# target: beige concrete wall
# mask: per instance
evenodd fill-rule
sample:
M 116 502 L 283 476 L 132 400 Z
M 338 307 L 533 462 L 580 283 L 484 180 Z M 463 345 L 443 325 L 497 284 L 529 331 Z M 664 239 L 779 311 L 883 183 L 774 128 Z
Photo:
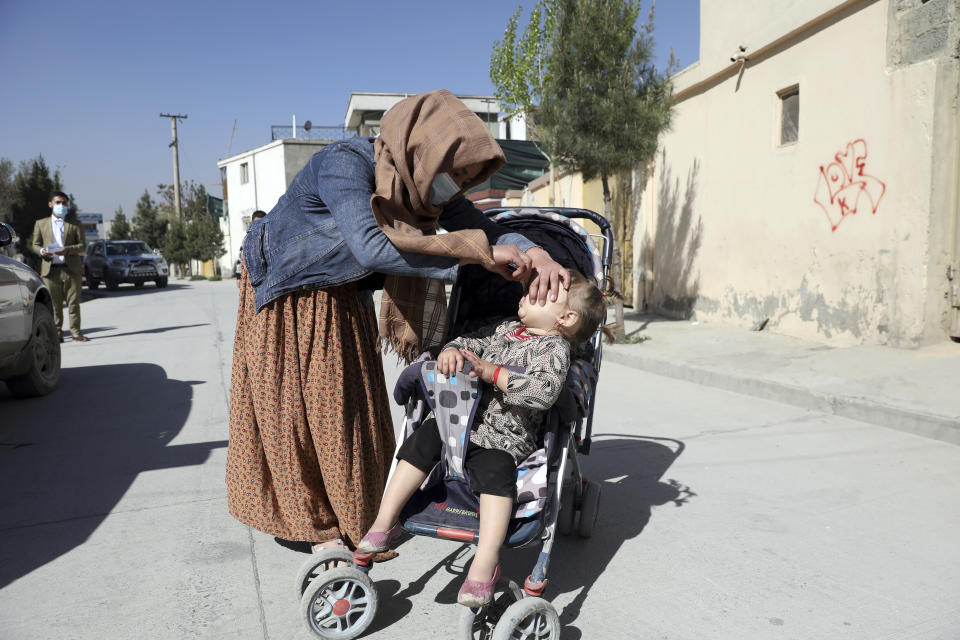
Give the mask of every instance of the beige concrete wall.
M 748 55 L 764 45 L 775 40 L 847 1 L 848 0 L 700 0 L 700 18 L 701 22 L 699 72 L 708 76 L 730 64 L 730 58 L 739 52 L 738 46 L 746 45 Z
M 740 79 L 735 74 L 696 90 L 677 105 L 672 131 L 663 137 L 654 175 L 647 182 L 640 211 L 635 256 L 645 277 L 638 288 L 652 307 L 682 315 L 693 310 L 699 319 L 749 326 L 766 316 L 775 331 L 839 345 L 873 343 L 908 346 L 935 339 L 928 326 L 931 305 L 942 307 L 942 283 L 931 281 L 931 184 L 933 168 L 933 126 L 937 95 L 938 63 L 929 61 L 894 69 L 887 69 L 887 1 L 860 3 L 801 38 L 780 47 L 763 59 L 748 62 Z M 703 0 L 703 52 L 721 50 L 715 34 L 733 26 L 733 16 L 761 24 L 767 3 L 749 0 L 731 4 Z M 799 142 L 778 147 L 778 91 L 795 84 L 800 86 Z M 778 3 L 777 30 L 801 24 L 817 12 L 840 3 L 822 2 Z M 829 177 L 849 186 L 831 203 L 827 182 L 821 183 L 821 166 Z M 839 216 L 839 197 L 858 209 L 855 215 Z M 776 30 L 758 28 L 766 37 L 777 38 Z M 680 88 L 690 87 L 691 69 Z M 717 15 L 719 3 L 725 6 L 723 20 Z M 823 200 L 827 211 L 814 201 Z

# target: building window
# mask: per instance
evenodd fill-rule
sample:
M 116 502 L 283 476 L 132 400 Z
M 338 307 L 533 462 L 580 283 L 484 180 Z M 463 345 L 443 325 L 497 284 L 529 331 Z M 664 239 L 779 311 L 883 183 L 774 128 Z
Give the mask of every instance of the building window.
M 797 142 L 799 135 L 799 86 L 795 85 L 778 92 L 779 113 L 780 111 L 779 124 L 780 131 L 779 138 L 779 145 L 781 146 Z
M 249 168 L 248 163 L 242 163 L 240 166 L 240 183 L 245 184 L 249 182 Z

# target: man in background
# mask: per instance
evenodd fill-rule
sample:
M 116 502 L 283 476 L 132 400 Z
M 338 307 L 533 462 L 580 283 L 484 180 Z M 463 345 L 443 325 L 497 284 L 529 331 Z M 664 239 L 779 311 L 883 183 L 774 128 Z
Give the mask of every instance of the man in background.
M 85 250 L 85 236 L 82 226 L 65 221 L 68 210 L 69 200 L 65 193 L 57 191 L 53 194 L 48 204 L 52 215 L 39 219 L 35 224 L 30 250 L 42 259 L 41 276 L 51 295 L 56 324 L 62 343 L 63 304 L 65 298 L 68 306 L 71 336 L 74 341 L 84 342 L 90 340 L 81 333 L 80 299 L 82 283 L 82 255 Z
M 236 266 L 234 270 L 234 276 L 238 281 L 237 283 L 239 288 L 241 285 L 240 279 L 242 275 L 242 270 L 244 269 L 242 251 L 242 247 L 237 259 Z M 261 210 L 255 210 L 251 216 L 251 223 L 262 218 L 266 217 L 267 213 Z

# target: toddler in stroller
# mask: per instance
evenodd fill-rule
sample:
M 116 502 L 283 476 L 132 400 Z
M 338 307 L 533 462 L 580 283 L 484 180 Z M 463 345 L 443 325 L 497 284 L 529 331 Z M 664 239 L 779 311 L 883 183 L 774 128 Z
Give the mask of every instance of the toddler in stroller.
M 477 550 L 466 579 L 458 594 L 458 603 L 475 608 L 488 604 L 500 572 L 499 551 L 505 538 L 514 503 L 517 466 L 536 449 L 536 434 L 546 410 L 552 406 L 562 390 L 569 366 L 571 344 L 578 345 L 589 339 L 604 320 L 606 309 L 601 291 L 581 274 L 573 272 L 569 290 L 561 290 L 556 299 L 541 306 L 529 303 L 526 296 L 521 299 L 518 311 L 519 321 L 502 322 L 494 331 L 485 330 L 475 336 L 457 338 L 447 344 L 437 358 L 436 371 L 451 378 L 463 372 L 490 385 L 493 392 L 482 399 L 478 406 L 479 421 L 470 435 L 471 446 L 467 448 L 464 463 L 474 493 L 479 493 L 479 534 Z M 376 521 L 357 547 L 355 558 L 388 550 L 391 538 L 403 530 L 398 519 L 401 510 L 440 461 L 443 444 L 435 419 L 428 419 L 405 440 L 397 454 L 399 462 L 385 492 Z
M 384 550 L 401 530 L 418 535 L 477 544 L 478 548 L 458 597 L 462 610 L 458 638 L 559 638 L 559 619 L 551 604 L 539 597 L 544 592 L 555 533 L 590 536 L 597 518 L 600 486 L 582 476 L 576 453 L 589 453 L 596 383 L 602 354 L 599 329 L 607 309 L 597 284 L 606 282 L 613 242 L 608 222 L 587 209 L 508 209 L 488 212 L 499 224 L 517 229 L 545 248 L 571 272 L 571 287 L 542 308 L 523 299 L 522 285 L 491 277 L 470 266 L 461 270 L 450 305 L 450 336 L 462 336 L 449 341 L 435 362 L 426 353 L 402 373 L 394 391 L 395 401 L 406 406 L 404 437 L 375 523 L 353 554 L 344 549 L 320 551 L 303 564 L 297 577 L 297 592 L 308 629 L 323 638 L 356 638 L 370 626 L 378 608 L 378 593 L 369 576 L 375 554 Z M 498 585 L 500 547 L 525 547 L 539 541 L 543 544 L 535 565 L 521 588 L 504 576 Z M 588 218 L 602 229 L 602 252 L 575 218 Z

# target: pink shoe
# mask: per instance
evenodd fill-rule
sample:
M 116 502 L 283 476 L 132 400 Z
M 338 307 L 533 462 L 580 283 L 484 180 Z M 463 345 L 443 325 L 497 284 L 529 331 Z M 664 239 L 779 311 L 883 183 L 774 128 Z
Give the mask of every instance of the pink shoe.
M 495 586 L 500 576 L 500 564 L 498 563 L 495 568 L 491 581 L 487 582 L 481 582 L 468 579 L 465 580 L 459 591 L 457 600 L 459 604 L 472 608 L 477 608 L 489 604 L 492 598 Z
M 368 532 L 361 540 L 356 549 L 356 553 L 361 554 L 372 554 L 387 551 L 392 540 L 395 537 L 403 530 L 398 520 L 396 524 L 387 531 L 377 532 Z

